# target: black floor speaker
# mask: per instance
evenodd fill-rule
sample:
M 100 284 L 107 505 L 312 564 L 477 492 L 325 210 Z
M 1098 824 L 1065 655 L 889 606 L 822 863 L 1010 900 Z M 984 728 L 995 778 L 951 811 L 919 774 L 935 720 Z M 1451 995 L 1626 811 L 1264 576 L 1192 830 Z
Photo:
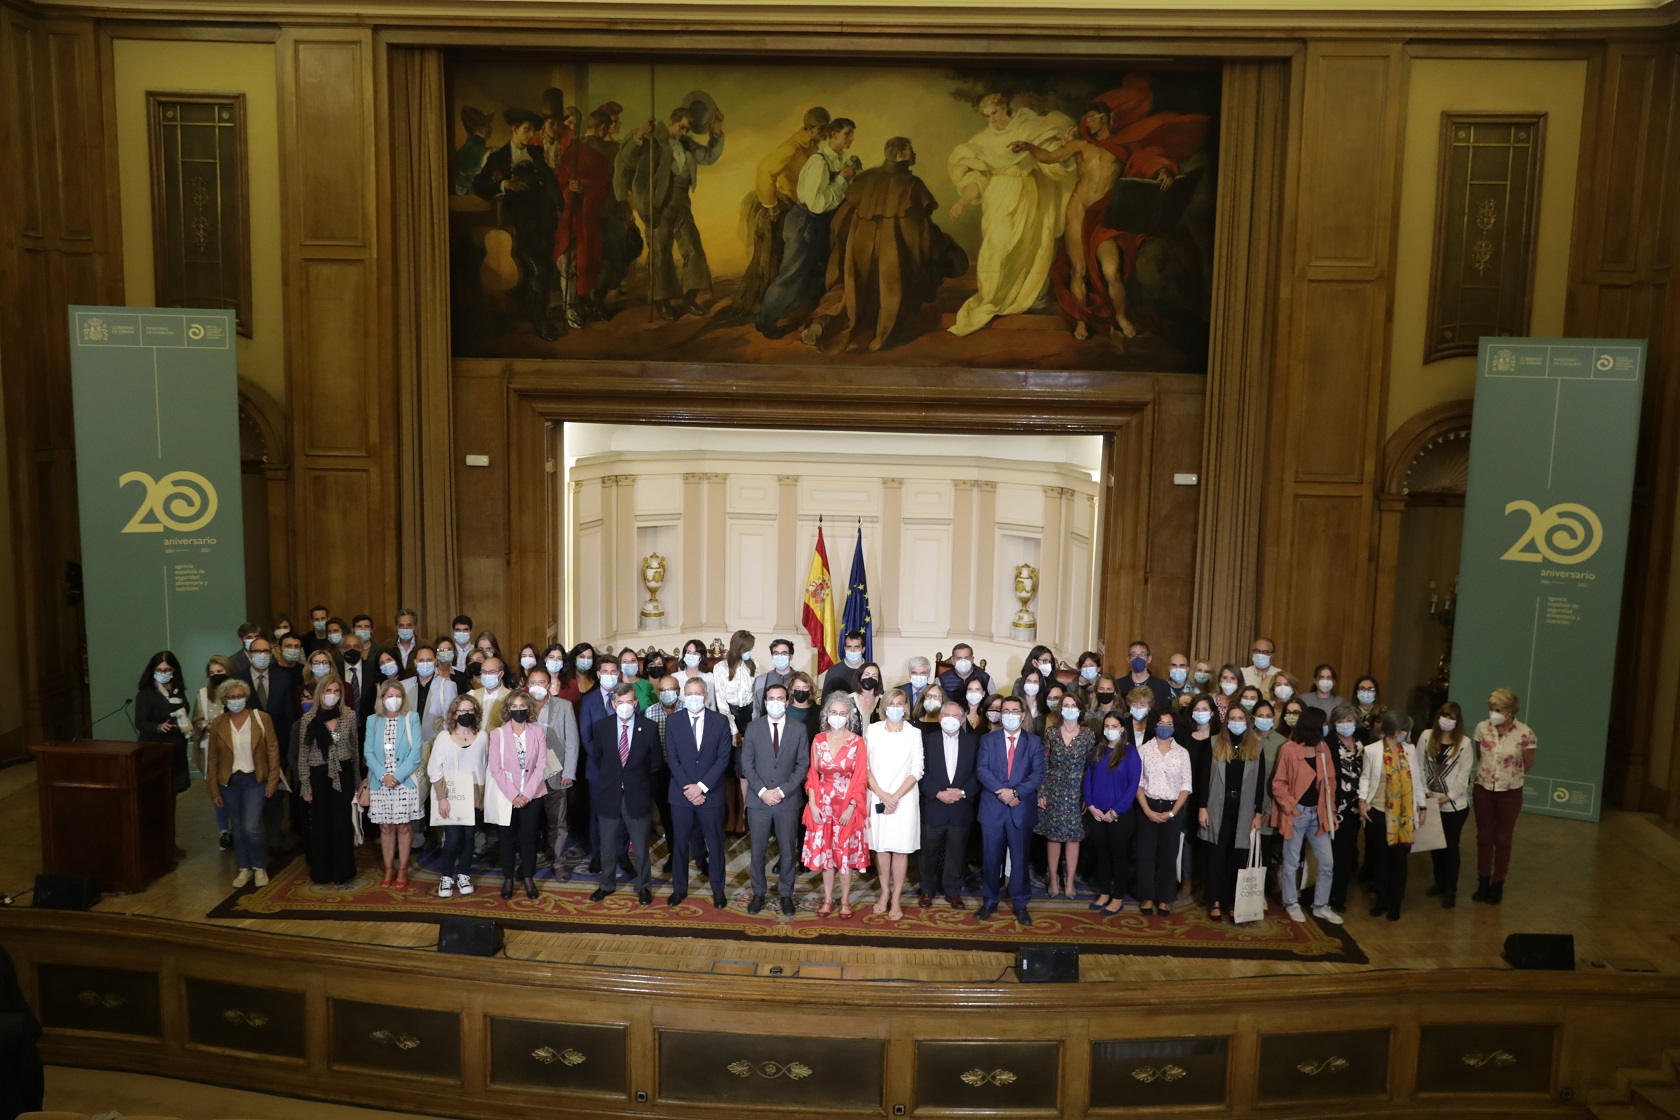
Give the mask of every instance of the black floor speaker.
M 437 948 L 439 952 L 463 955 L 491 957 L 504 948 L 504 938 L 503 931 L 496 922 L 487 919 L 467 918 L 443 918 L 440 923 Z
M 1047 982 L 1070 983 L 1079 981 L 1079 955 L 1077 947 L 1053 945 L 1023 945 L 1018 950 L 1016 968 L 1018 980 L 1023 983 Z
M 88 910 L 100 900 L 101 892 L 95 880 L 84 876 L 49 874 L 40 874 L 36 877 L 32 897 L 32 905 L 37 908 L 68 910 Z
M 1573 936 L 1569 934 L 1514 933 L 1508 936 L 1504 944 L 1502 956 L 1514 969 L 1559 970 L 1575 970 L 1575 953 Z

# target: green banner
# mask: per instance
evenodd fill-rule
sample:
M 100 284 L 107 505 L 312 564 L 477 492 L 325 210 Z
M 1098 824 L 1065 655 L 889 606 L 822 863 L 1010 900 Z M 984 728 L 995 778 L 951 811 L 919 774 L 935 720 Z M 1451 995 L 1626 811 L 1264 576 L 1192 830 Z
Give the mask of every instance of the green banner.
M 1524 810 L 1593 821 L 1600 815 L 1604 768 L 1646 352 L 1645 341 L 1483 338 L 1480 345 L 1453 647 L 1451 693 L 1472 726 L 1487 715 L 1487 696 L 1497 687 L 1511 688 L 1520 697 L 1519 719 L 1533 727 L 1538 741 L 1535 764 L 1524 785 Z
M 125 700 L 132 700 L 148 659 L 160 649 L 171 649 L 180 661 L 189 695 L 202 681 L 208 656 L 230 652 L 246 610 L 237 406 L 237 373 L 233 318 L 221 311 L 71 306 L 70 331 L 85 613 L 94 738 L 125 738 L 133 732 Z

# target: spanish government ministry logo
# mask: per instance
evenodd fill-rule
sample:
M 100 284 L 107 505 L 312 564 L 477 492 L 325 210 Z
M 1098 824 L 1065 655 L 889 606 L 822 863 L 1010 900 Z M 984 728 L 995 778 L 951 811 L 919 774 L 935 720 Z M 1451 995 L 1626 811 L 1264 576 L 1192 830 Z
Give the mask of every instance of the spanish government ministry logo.
M 83 320 L 82 333 L 84 340 L 90 342 L 101 342 L 108 341 L 109 335 L 108 327 L 102 319 L 97 317 L 88 317 Z
M 1492 351 L 1490 363 L 1492 371 L 1498 373 L 1508 373 L 1515 372 L 1517 367 L 1516 353 L 1507 348 L 1500 348 Z

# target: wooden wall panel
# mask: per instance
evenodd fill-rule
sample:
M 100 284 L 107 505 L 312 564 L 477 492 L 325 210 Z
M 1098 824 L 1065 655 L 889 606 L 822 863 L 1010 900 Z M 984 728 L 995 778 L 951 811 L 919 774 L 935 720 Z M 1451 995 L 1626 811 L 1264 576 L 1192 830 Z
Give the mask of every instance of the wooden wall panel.
M 368 344 L 363 313 L 367 304 L 368 268 L 361 260 L 302 258 L 297 271 L 296 336 L 300 344 L 302 365 L 310 372 L 307 407 L 297 410 L 304 434 L 298 446 L 305 456 L 367 456 L 377 437 L 373 430 L 377 417 L 379 378 L 368 376 Z
M 459 610 L 471 616 L 477 626 L 495 629 L 499 636 L 513 632 L 508 600 L 508 482 L 510 459 L 507 435 L 508 401 L 505 375 L 498 371 L 460 370 L 454 381 L 453 433 L 458 550 L 461 587 Z M 466 456 L 488 455 L 488 467 L 465 467 Z M 448 618 L 435 620 L 440 632 L 447 628 Z M 535 634 L 541 630 L 519 628 L 519 634 Z M 525 464 L 524 469 L 534 469 L 535 464 Z
M 295 150 L 297 180 L 309 200 L 341 199 L 346 205 L 330 206 L 310 205 L 301 210 L 300 241 L 305 244 L 363 246 L 368 242 L 368 216 L 356 201 L 367 193 L 370 145 L 365 131 L 372 119 L 367 97 L 368 40 L 361 38 L 325 42 L 313 40 L 296 45 L 292 73 L 299 147 Z
M 1385 238 L 1390 219 L 1386 204 L 1392 192 L 1393 140 L 1379 125 L 1391 114 L 1389 72 L 1400 64 L 1391 47 L 1382 44 L 1365 51 L 1347 48 L 1313 49 L 1309 54 L 1305 166 L 1314 201 L 1310 222 L 1306 224 L 1309 263 L 1323 265 L 1337 264 L 1375 268 L 1386 253 Z
M 1175 381 L 1160 385 L 1154 411 L 1153 440 L 1149 455 L 1153 470 L 1149 508 L 1151 527 L 1145 542 L 1147 553 L 1145 572 L 1147 591 L 1142 617 L 1131 624 L 1132 630 L 1124 640 L 1129 642 L 1134 633 L 1152 644 L 1158 673 L 1165 673 L 1166 659 L 1174 651 L 1190 653 L 1196 548 L 1196 517 L 1201 495 L 1200 487 L 1175 484 L 1174 474 L 1196 474 L 1203 457 L 1202 436 L 1205 400 L 1201 385 L 1185 385 Z M 1110 659 L 1117 661 L 1120 651 L 1110 649 Z
M 1383 294 L 1368 280 L 1310 281 L 1301 290 L 1305 321 L 1310 327 L 1301 340 L 1306 393 L 1312 403 L 1293 430 L 1297 467 L 1294 481 L 1364 484 L 1374 445 L 1353 434 L 1366 432 L 1371 417 L 1374 388 L 1371 376 L 1373 345 L 1381 334 L 1381 323 L 1372 320 Z

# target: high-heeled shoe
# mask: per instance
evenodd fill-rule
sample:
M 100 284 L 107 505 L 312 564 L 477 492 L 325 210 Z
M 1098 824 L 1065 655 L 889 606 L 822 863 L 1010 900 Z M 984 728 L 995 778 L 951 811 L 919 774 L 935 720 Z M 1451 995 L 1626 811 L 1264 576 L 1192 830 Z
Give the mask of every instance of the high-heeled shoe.
M 394 879 L 394 872 L 392 867 L 386 866 L 384 870 L 384 876 L 380 883 L 380 888 L 389 888 L 393 885 Z
M 505 900 L 510 900 L 513 895 L 514 886 L 511 878 L 505 878 L 501 890 L 501 897 Z
M 528 898 L 534 900 L 539 897 L 539 892 L 537 887 L 533 878 L 527 877 L 524 881 L 525 890 Z
M 395 886 L 400 889 L 408 887 L 408 882 L 406 866 L 397 870 L 395 881 Z

